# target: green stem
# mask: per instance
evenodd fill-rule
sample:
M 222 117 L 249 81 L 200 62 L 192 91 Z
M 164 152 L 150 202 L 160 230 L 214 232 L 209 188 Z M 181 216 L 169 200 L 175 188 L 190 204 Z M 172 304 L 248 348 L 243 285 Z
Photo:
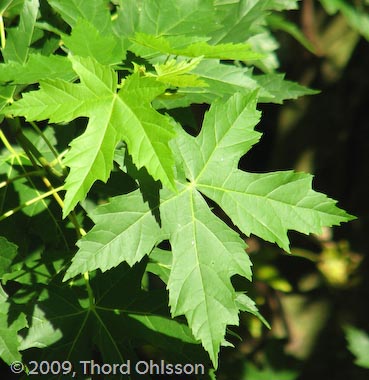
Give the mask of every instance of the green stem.
M 41 137 L 45 142 L 50 150 L 53 154 L 57 162 L 62 169 L 63 171 L 65 168 L 60 159 L 58 153 L 45 135 L 39 128 L 36 123 L 35 123 L 31 121 L 29 123 L 34 129 Z
M 5 48 L 6 44 L 5 28 L 4 26 L 3 17 L 1 13 L 0 18 L 0 31 L 1 47 L 3 49 Z
M 0 221 L 1 221 L 21 210 L 26 207 L 31 205 L 58 192 L 63 190 L 63 186 L 59 186 L 61 187 L 55 188 L 28 201 L 27 201 L 11 210 L 10 210 L 6 212 L 2 215 L 0 217 Z
M 306 259 L 313 262 L 318 262 L 319 260 L 319 256 L 310 251 L 304 249 L 296 248 L 292 248 L 291 250 L 291 254 L 294 256 L 298 256 Z
M 1 129 L 0 130 L 0 138 L 4 145 L 10 153 L 11 153 L 15 156 L 18 157 L 17 153 L 15 151 L 7 139 L 5 135 Z
M 20 125 L 11 125 L 11 126 L 16 137 L 35 169 L 36 170 L 40 169 L 35 160 L 34 155 L 38 156 L 38 160 L 46 171 L 50 172 L 49 168 L 53 169 L 50 164 L 46 159 L 40 161 L 40 157 L 44 158 L 37 149 L 23 134 L 20 129 Z M 74 226 L 78 237 L 80 237 L 86 234 L 85 230 L 81 227 L 74 213 L 73 212 L 67 216 Z M 54 189 L 49 179 L 45 176 L 40 177 L 49 191 L 53 191 Z M 52 194 L 59 205 L 63 210 L 64 207 L 64 202 L 56 191 Z M 12 152 L 14 151 L 3 133 L 0 138 L 3 134 L 6 147 Z M 63 177 L 63 175 L 59 173 L 58 178 Z
M 95 301 L 94 296 L 90 283 L 89 273 L 87 272 L 86 271 L 83 275 L 83 276 L 85 280 L 87 290 L 88 294 L 89 300 L 90 309 L 94 310 L 95 308 Z
M 0 128 L 0 139 L 8 150 L 16 159 L 19 165 L 22 169 L 25 175 L 27 172 L 22 163 L 17 153 L 9 142 L 2 130 Z M 65 245 L 66 249 L 69 250 L 69 246 L 67 241 L 59 225 L 54 216 L 50 210 L 47 206 L 44 200 L 41 201 L 44 202 L 47 211 L 54 223 L 58 231 L 60 231 L 63 240 Z M 31 177 L 28 177 L 27 179 L 37 194 L 39 193 Z M 58 193 L 54 193 L 53 195 L 60 205 L 60 200 L 63 205 L 63 202 L 60 197 Z M 42 179 L 47 187 L 46 177 L 42 176 Z M 36 171 L 40 169 L 37 165 L 33 164 Z M 52 186 L 48 188 L 52 191 Z
M 49 24 L 50 23 L 42 22 L 36 22 L 35 25 L 37 28 L 43 30 L 51 32 L 61 37 L 63 34 L 63 32 Z
M 68 153 L 69 149 L 67 149 L 65 150 L 58 155 L 57 159 L 58 161 L 60 160 Z
M 86 231 L 82 228 L 77 219 L 76 215 L 74 211 L 72 211 L 68 216 L 68 217 L 71 221 L 75 227 L 78 238 L 80 238 L 86 235 Z
M 13 130 L 15 137 L 26 153 L 29 156 L 30 160 L 34 162 L 31 158 L 32 155 L 41 165 L 45 170 L 54 176 L 58 178 L 62 178 L 65 176 L 54 168 L 51 165 L 46 159 L 32 143 L 23 133 L 19 125 L 19 119 L 15 119 L 15 124 L 11 125 L 9 122 Z
M 78 221 L 74 212 L 71 212 L 68 216 L 69 220 L 71 221 L 75 228 L 78 238 L 82 237 L 86 234 L 85 230 L 81 227 Z M 34 147 L 32 143 L 22 134 L 22 139 L 18 141 L 21 142 L 21 141 L 26 145 L 22 145 L 23 148 L 34 166 L 37 165 L 34 161 L 31 154 L 27 152 L 27 148 L 30 147 L 30 148 Z M 42 179 L 48 189 L 52 190 L 53 188 L 52 184 L 50 182 L 47 177 L 43 176 Z M 59 194 L 54 194 L 54 197 L 62 209 L 64 208 L 64 203 L 62 199 L 60 198 Z M 49 163 L 45 160 L 47 164 L 47 166 L 43 166 L 47 171 L 47 167 L 51 167 Z M 41 162 L 39 158 L 39 162 L 42 164 L 42 160 Z M 27 144 L 29 143 L 30 145 Z
M 85 235 L 86 234 L 85 230 L 81 227 L 78 221 L 74 212 L 71 212 L 68 216 L 69 220 L 71 221 L 75 228 L 78 238 Z M 32 156 L 29 152 L 27 152 L 28 145 L 22 145 L 23 148 L 34 166 L 37 165 Z M 48 178 L 44 176 L 42 179 L 48 189 L 52 190 L 54 188 L 53 187 Z M 64 208 L 64 203 L 62 199 L 60 198 L 59 194 L 54 194 L 54 197 L 62 209 Z M 32 148 L 33 146 L 26 137 L 22 134 L 23 137 L 21 141 L 27 144 L 27 140 Z M 49 167 L 51 165 L 46 161 Z M 46 171 L 48 169 L 43 165 L 45 167 Z
M 45 172 L 42 168 L 41 170 L 38 170 L 27 172 L 1 182 L 0 183 L 0 189 L 7 186 L 12 183 L 19 179 L 26 178 L 32 176 L 41 176 L 45 174 Z

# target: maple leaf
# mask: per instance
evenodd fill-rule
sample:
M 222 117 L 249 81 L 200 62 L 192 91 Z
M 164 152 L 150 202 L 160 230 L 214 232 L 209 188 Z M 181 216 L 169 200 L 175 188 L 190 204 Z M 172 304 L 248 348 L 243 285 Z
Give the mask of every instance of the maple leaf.
M 63 41 L 73 54 L 83 57 L 91 57 L 97 60 L 99 63 L 108 65 L 120 63 L 125 57 L 126 50 L 124 46 L 124 39 L 118 37 L 113 34 L 104 35 L 100 33 L 98 29 L 86 19 L 78 19 L 73 28 L 70 36 L 68 35 L 63 35 Z
M 65 158 L 65 164 L 71 168 L 65 184 L 67 190 L 63 212 L 64 217 L 85 197 L 92 184 L 98 179 L 107 182 L 112 166 L 115 146 L 122 139 L 127 143 L 128 149 L 137 167 L 145 166 L 154 179 L 159 179 L 167 186 L 173 189 L 172 155 L 168 142 L 174 136 L 169 119 L 153 110 L 150 103 L 154 98 L 165 90 L 165 85 L 152 78 L 141 78 L 138 73 L 126 78 L 123 85 L 118 91 L 117 74 L 107 66 L 101 65 L 93 59 L 70 56 L 73 68 L 82 82 L 75 84 L 59 80 L 47 80 L 40 83 L 40 90 L 24 94 L 23 98 L 10 106 L 7 111 L 16 116 L 25 116 L 27 120 L 43 120 L 48 118 L 54 123 L 67 122 L 81 116 L 89 116 L 89 122 L 85 132 L 71 143 L 71 148 Z
M 197 36 L 206 35 L 211 31 L 219 29 L 220 25 L 215 22 L 215 9 L 213 0 L 178 0 L 174 1 L 162 0 L 142 1 L 144 0 L 126 0 L 121 3 L 117 12 L 118 16 L 114 25 L 114 29 L 118 35 L 132 36 L 137 32 L 142 32 L 147 34 L 167 36 L 173 35 L 180 36 Z
M 18 312 L 17 316 L 14 315 L 15 310 L 1 284 L 0 285 L 0 354 L 3 360 L 9 365 L 16 360 L 21 360 L 21 356 L 19 352 L 19 340 L 17 336 L 18 331 L 27 326 L 27 321 L 24 314 Z M 9 242 L 6 238 L 0 237 L 0 250 L 1 254 L 0 259 L 0 278 L 2 279 L 4 275 L 8 272 L 12 262 L 17 253 L 17 246 Z M 13 317 L 9 320 L 9 311 L 13 308 Z
M 139 360 L 135 351 L 144 342 L 167 352 L 166 357 L 175 361 L 188 362 L 188 354 L 192 351 L 203 363 L 207 362 L 199 344 L 194 338 L 188 326 L 170 318 L 165 291 L 145 291 L 141 289 L 141 281 L 146 264 L 145 260 L 131 268 L 126 264 L 122 264 L 117 268 L 90 280 L 94 298 L 89 300 L 81 299 L 79 294 L 83 289 L 83 285 L 77 283 L 72 287 L 65 287 L 58 281 L 50 279 L 47 286 L 39 286 L 41 291 L 32 308 L 24 308 L 28 318 L 22 315 L 24 321 L 30 320 L 30 324 L 27 335 L 19 337 L 19 349 L 27 354 L 27 350 L 34 348 L 43 348 L 44 359 L 51 361 L 63 356 L 67 360 L 78 364 L 81 360 L 91 360 L 94 351 L 97 347 L 106 363 L 111 359 L 118 363 L 125 363 L 129 360 L 135 363 Z M 8 335 L 16 333 L 14 325 L 10 330 L 1 335 L 8 340 Z M 0 289 L 0 324 L 2 319 L 1 287 Z M 126 378 L 118 373 L 114 378 L 121 379 Z M 176 345 L 177 350 L 172 350 L 173 341 Z M 23 290 L 27 290 L 27 285 L 23 285 Z M 83 375 L 78 372 L 78 377 Z M 116 297 L 118 291 L 120 296 Z
M 129 49 L 140 55 L 147 56 L 156 52 L 178 56 L 195 57 L 202 56 L 208 58 L 217 58 L 227 60 L 254 60 L 262 58 L 263 55 L 252 51 L 250 45 L 246 44 L 237 44 L 229 43 L 225 44 L 211 45 L 206 42 L 207 38 L 203 38 L 199 41 L 199 37 L 175 36 L 169 37 L 149 35 L 144 33 L 136 33 L 134 38 L 130 38 L 133 44 Z M 148 48 L 143 50 L 141 46 Z
M 202 58 L 198 57 L 190 60 L 186 60 L 177 62 L 177 61 L 173 59 L 168 61 L 163 64 L 155 64 L 154 66 L 156 74 L 151 73 L 147 73 L 147 75 L 155 78 L 159 81 L 177 87 L 205 87 L 207 86 L 205 82 L 198 79 L 197 75 L 187 73 L 198 65 Z
M 311 190 L 311 175 L 289 172 L 281 172 L 266 174 L 250 174 L 237 169 L 238 160 L 260 138 L 260 133 L 253 130 L 261 115 L 256 109 L 256 93 L 246 96 L 236 94 L 223 104 L 219 101 L 215 102 L 205 117 L 202 130 L 197 137 L 192 137 L 179 128 L 173 144 L 178 164 L 183 166 L 187 179 L 177 181 L 178 194 L 165 189 L 161 189 L 160 200 L 161 231 L 153 227 L 154 217 L 148 207 L 143 214 L 144 202 L 137 197 L 137 192 L 112 199 L 117 215 L 130 215 L 128 204 L 134 202 L 140 209 L 140 219 L 136 219 L 135 228 L 139 225 L 141 241 L 151 242 L 144 247 L 137 245 L 137 252 L 121 251 L 116 243 L 126 235 L 126 227 L 111 232 L 112 215 L 104 205 L 99 212 L 99 223 L 79 242 L 80 248 L 67 272 L 65 279 L 87 270 L 101 268 L 106 269 L 106 263 L 111 256 L 132 263 L 132 258 L 139 260 L 144 252 L 148 252 L 163 238 L 163 234 L 169 238 L 172 249 L 173 259 L 168 284 L 170 305 L 173 317 L 184 313 L 196 339 L 201 340 L 215 366 L 220 345 L 224 339 L 226 324 L 238 324 L 239 299 L 229 279 L 236 274 L 251 279 L 251 264 L 245 250 L 245 243 L 233 230 L 211 212 L 201 193 L 217 202 L 246 236 L 251 233 L 278 244 L 288 251 L 287 230 L 292 229 L 306 233 L 320 231 L 323 225 L 333 225 L 353 218 L 336 207 L 334 201 Z M 87 261 L 89 249 L 92 259 Z M 103 241 L 109 233 L 109 242 Z M 98 240 L 99 252 L 95 249 Z
M 191 69 L 190 74 L 194 75 L 206 85 L 202 88 L 179 88 L 175 95 L 167 96 L 161 96 L 155 100 L 154 104 L 156 108 L 171 108 L 186 107 L 194 103 L 207 103 L 211 104 L 215 99 L 222 97 L 230 97 L 236 92 L 240 92 L 246 95 L 258 89 L 258 102 L 270 102 L 280 104 L 287 99 L 295 99 L 300 96 L 316 94 L 318 91 L 310 89 L 293 82 L 284 79 L 284 74 L 279 74 L 273 73 L 254 75 L 252 68 L 242 67 L 237 67 L 233 65 L 224 64 L 217 60 L 203 59 L 196 66 Z
M 18 27 L 7 29 L 6 44 L 1 50 L 1 55 L 6 63 L 14 62 L 23 63 L 25 62 L 29 53 L 31 41 L 33 40 L 35 31 L 35 25 L 37 18 L 39 4 L 39 0 L 33 0 L 31 1 L 24 2 L 19 17 L 20 18 Z M 7 103 L 11 102 L 16 90 L 15 86 L 0 86 L 0 112 L 5 107 Z M 6 8 L 11 5 L 8 1 L 7 4 L 1 4 L 2 9 L 1 13 L 1 17 Z M 2 119 L 0 115 L 0 122 Z
M 283 30 L 310 47 L 299 28 L 272 12 L 298 8 L 296 0 L 59 0 L 9 0 L 0 6 L 1 41 L 0 88 L 0 120 L 8 115 L 23 116 L 30 121 L 48 120 L 62 125 L 26 123 L 21 119 L 10 120 L 1 136 L 6 148 L 0 160 L 0 172 L 7 178 L 1 185 L 1 203 L 12 209 L 2 215 L 2 233 L 17 240 L 19 248 L 0 236 L 0 356 L 9 364 L 15 360 L 27 363 L 41 357 L 50 362 L 73 361 L 99 356 L 104 363 L 121 363 L 138 360 L 136 350 L 147 344 L 171 361 L 209 363 L 206 350 L 215 368 L 221 344 L 226 345 L 226 326 L 239 324 L 239 312 L 249 312 L 268 325 L 251 298 L 231 285 L 235 275 L 251 280 L 251 265 L 243 235 L 254 234 L 289 251 L 288 230 L 296 230 L 305 233 L 319 233 L 323 226 L 335 225 L 354 218 L 336 207 L 335 201 L 312 190 L 312 176 L 291 171 L 259 174 L 238 170 L 239 160 L 261 137 L 254 129 L 260 118 L 256 102 L 281 102 L 316 91 L 285 80 L 284 75 L 272 72 L 279 65 L 275 50 L 279 45 L 269 29 Z M 83 199 L 97 179 L 108 183 L 95 185 L 83 206 L 94 227 L 76 243 L 68 221 L 57 221 L 52 201 L 43 197 L 39 175 L 49 178 L 49 170 L 38 170 L 38 165 L 51 167 L 58 162 L 70 168 L 65 184 L 64 217 Z M 194 103 L 212 103 L 199 134 L 195 138 L 156 109 L 187 107 Z M 355 27 L 363 31 L 366 22 L 336 0 L 332 11 L 341 10 Z M 189 110 L 176 109 L 169 113 L 191 128 L 195 123 Z M 147 280 L 147 271 L 157 275 L 168 289 L 153 290 Z M 76 229 L 90 224 L 82 211 L 71 221 Z M 19 283 L 9 297 L 5 292 L 11 281 Z M 87 128 L 82 131 L 76 118 L 88 118 Z M 96 206 L 97 201 L 117 194 L 102 206 Z M 255 75 L 249 61 L 265 73 Z M 22 133 L 31 145 L 21 142 Z M 62 282 L 81 274 L 68 284 Z M 163 241 L 167 251 L 157 247 Z M 61 180 L 64 172 L 54 171 Z M 219 60 L 239 60 L 232 64 Z M 208 377 L 216 378 L 212 370 Z
M 142 202 L 142 195 L 138 190 L 127 197 L 124 195 L 112 198 L 110 203 L 98 208 L 90 216 L 96 225 L 89 233 L 87 239 L 80 240 L 77 244 L 80 248 L 77 255 L 73 258 L 73 263 L 65 277 L 66 280 L 80 273 L 100 268 L 103 271 L 113 268 L 125 260 L 128 264 L 132 265 L 141 260 L 144 256 L 150 252 L 153 246 L 165 237 L 146 203 Z M 110 219 L 110 227 L 107 231 L 105 222 Z M 122 251 L 124 257 L 122 260 Z
M 9 313 L 11 312 L 12 304 L 8 301 L 8 297 L 0 284 L 0 353 L 3 360 L 9 365 L 15 361 L 21 360 L 21 356 L 19 352 L 19 346 L 20 342 L 17 334 L 22 329 L 27 326 L 27 322 L 26 317 L 23 313 L 19 312 L 15 320 L 9 323 Z M 12 311 L 14 312 L 14 307 Z
M 243 42 L 249 37 L 263 30 L 263 26 L 265 23 L 265 19 L 273 8 L 274 9 L 279 11 L 287 9 L 297 9 L 297 0 L 245 0 L 229 1 L 216 0 L 216 23 L 228 26 L 212 33 L 212 42 Z
M 105 0 L 95 0 L 95 2 L 75 0 L 47 0 L 54 10 L 58 12 L 67 23 L 73 27 L 82 19 L 87 20 L 90 24 L 95 26 L 97 30 L 105 34 L 110 32 L 112 28 L 111 16 Z

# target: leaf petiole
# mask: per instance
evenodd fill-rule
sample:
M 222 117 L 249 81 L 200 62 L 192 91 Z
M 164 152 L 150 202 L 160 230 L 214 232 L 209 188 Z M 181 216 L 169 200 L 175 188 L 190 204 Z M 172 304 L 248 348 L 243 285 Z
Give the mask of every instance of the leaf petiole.
M 24 150 L 33 164 L 37 167 L 38 166 L 34 159 L 36 159 L 47 172 L 60 179 L 64 177 L 64 174 L 55 169 L 46 159 L 35 146 L 23 133 L 19 125 L 19 119 L 14 119 L 15 125 L 13 123 L 9 123 L 17 140 Z M 46 137 L 43 137 L 48 146 L 51 145 L 49 142 L 46 142 Z M 42 138 L 42 132 L 40 131 Z M 36 126 L 30 124 L 34 127 Z M 39 130 L 37 126 L 35 127 Z M 56 156 L 58 154 L 55 152 Z
M 0 35 L 1 45 L 1 49 L 4 49 L 6 45 L 6 41 L 5 30 L 3 18 L 2 14 L 0 14 Z
M 87 290 L 88 294 L 89 300 L 90 309 L 94 309 L 95 307 L 95 301 L 92 289 L 90 283 L 89 273 L 88 271 L 84 273 L 83 276 L 85 280 Z
M 0 221 L 1 221 L 21 210 L 26 207 L 31 205 L 43 199 L 55 194 L 64 189 L 64 188 L 65 187 L 61 186 L 57 188 L 55 188 L 28 201 L 27 201 L 20 205 L 6 212 L 2 215 L 0 217 Z
M 35 122 L 30 121 L 29 123 L 33 128 L 45 142 L 50 150 L 53 154 L 56 160 L 56 161 L 62 169 L 64 172 L 65 168 L 59 157 L 58 153 L 45 135 L 40 129 Z M 53 164 L 54 163 L 50 163 L 52 164 L 49 164 L 52 168 Z
M 45 174 L 45 171 L 42 169 L 38 170 L 37 170 L 24 173 L 12 178 L 10 178 L 4 181 L 0 182 L 0 189 L 7 186 L 12 183 L 19 179 L 26 178 L 32 176 L 41 176 Z

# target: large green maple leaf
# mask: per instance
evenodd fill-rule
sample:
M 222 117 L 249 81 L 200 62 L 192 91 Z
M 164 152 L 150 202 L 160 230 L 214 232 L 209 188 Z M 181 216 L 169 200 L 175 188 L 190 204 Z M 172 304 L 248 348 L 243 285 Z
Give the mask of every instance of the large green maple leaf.
M 112 199 L 111 206 L 105 205 L 95 211 L 92 217 L 97 225 L 78 243 L 80 247 L 64 279 L 99 268 L 106 270 L 124 260 L 131 264 L 139 260 L 164 238 L 169 238 L 173 257 L 168 281 L 169 299 L 172 315 L 185 315 L 195 337 L 201 340 L 215 366 L 220 346 L 223 341 L 227 325 L 237 324 L 240 307 L 239 296 L 231 284 L 231 277 L 236 274 L 251 279 L 251 263 L 245 251 L 246 245 L 239 235 L 212 212 L 204 198 L 203 194 L 217 203 L 245 235 L 254 234 L 266 240 L 273 242 L 288 251 L 287 230 L 291 229 L 307 233 L 312 232 L 319 233 L 322 226 L 332 226 L 353 218 L 335 206 L 335 201 L 311 189 L 312 176 L 291 171 L 262 174 L 245 173 L 237 168 L 240 157 L 258 141 L 260 134 L 253 129 L 259 120 L 260 114 L 256 109 L 256 93 L 247 95 L 235 94 L 226 102 L 216 101 L 205 117 L 202 130 L 197 137 L 192 137 L 179 128 L 172 149 L 176 152 L 178 177 L 176 194 L 165 188 L 160 191 L 160 209 L 161 228 L 155 223 L 154 212 L 143 200 L 138 191 Z M 123 219 L 132 220 L 135 231 L 140 231 L 140 240 L 128 232 L 126 222 L 111 223 Z M 131 205 L 137 204 L 137 214 L 132 213 Z M 120 248 L 124 241 L 125 250 Z
M 7 111 L 16 116 L 25 116 L 27 120 L 40 120 L 49 119 L 54 123 L 67 122 L 82 116 L 90 118 L 85 132 L 71 143 L 71 148 L 64 161 L 71 169 L 65 184 L 67 191 L 65 198 L 64 217 L 68 214 L 80 200 L 84 198 L 94 181 L 99 180 L 106 182 L 112 168 L 115 145 L 121 140 L 125 141 L 137 167 L 145 166 L 154 179 L 160 179 L 168 188 L 173 188 L 173 163 L 172 154 L 168 144 L 174 134 L 169 119 L 155 111 L 150 103 L 156 96 L 164 92 L 166 86 L 153 78 L 141 77 L 136 73 L 125 79 L 122 88 L 118 89 L 117 75 L 111 68 L 100 64 L 92 58 L 70 56 L 73 68 L 80 78 L 81 83 L 75 84 L 59 80 L 47 80 L 40 83 L 40 90 L 24 94 L 22 99 L 12 104 Z

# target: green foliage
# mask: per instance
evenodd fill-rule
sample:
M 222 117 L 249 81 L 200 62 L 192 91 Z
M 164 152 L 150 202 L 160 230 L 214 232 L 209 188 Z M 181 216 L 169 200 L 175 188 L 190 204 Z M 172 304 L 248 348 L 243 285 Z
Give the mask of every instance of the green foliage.
M 168 142 L 173 136 L 168 119 L 150 108 L 150 101 L 165 90 L 165 86 L 150 78 L 142 78 L 136 73 L 126 79 L 117 93 L 117 74 L 108 67 L 99 64 L 93 59 L 84 59 L 70 56 L 73 68 L 81 80 L 81 84 L 71 84 L 67 82 L 51 80 L 39 83 L 41 88 L 36 94 L 25 94 L 22 99 L 7 109 L 15 116 L 24 115 L 28 121 L 49 119 L 53 123 L 68 122 L 80 116 L 89 116 L 89 123 L 85 132 L 71 144 L 71 149 L 66 156 L 65 164 L 72 168 L 64 186 L 67 190 L 63 212 L 65 217 L 78 202 L 84 199 L 93 182 L 99 179 L 106 182 L 112 168 L 114 150 L 119 140 L 124 139 L 137 167 L 145 166 L 153 177 L 160 180 L 169 187 L 173 188 L 172 160 Z
M 348 348 L 355 357 L 355 364 L 365 368 L 369 368 L 369 338 L 368 334 L 363 331 L 352 326 L 346 326 L 345 329 L 346 338 L 348 342 Z
M 67 360 L 73 363 L 98 356 L 103 363 L 137 362 L 143 355 L 176 363 L 203 363 L 207 371 L 203 378 L 215 378 L 220 347 L 227 344 L 228 326 L 238 325 L 240 312 L 249 312 L 268 326 L 252 299 L 231 282 L 234 276 L 252 281 L 251 264 L 244 237 L 253 234 L 289 251 L 288 230 L 320 234 L 322 227 L 338 225 L 354 218 L 337 207 L 336 202 L 312 189 L 312 175 L 290 171 L 259 174 L 246 172 L 238 168 L 240 159 L 258 142 L 261 133 L 254 130 L 262 115 L 256 108 L 260 102 L 278 103 L 317 92 L 287 80 L 269 64 L 275 57 L 267 43 L 274 40 L 268 26 L 271 20 L 305 43 L 294 27 L 279 20 L 274 12 L 296 8 L 297 1 L 218 1 L 208 0 L 100 1 L 48 0 L 47 4 L 32 0 L 20 2 L 1 8 L 2 24 L 2 62 L 0 66 L 2 130 L 0 136 L 4 146 L 0 159 L 1 188 L 0 287 L 0 356 L 8 364 L 15 360 Z M 175 109 L 187 118 L 191 117 L 191 104 L 210 104 L 199 133 L 193 137 L 167 110 Z M 88 374 L 79 373 L 80 378 L 88 378 Z
M 266 379 L 275 380 L 294 380 L 298 378 L 298 372 L 295 370 L 275 370 L 271 368 L 260 369 L 254 366 L 250 365 L 246 367 L 244 380 L 262 380 Z
M 7 295 L 1 286 L 0 288 L 0 330 L 1 334 L 0 345 L 0 353 L 2 358 L 5 362 L 10 363 L 17 360 L 21 360 L 21 355 L 19 351 L 19 341 L 18 332 L 27 326 L 27 321 L 25 316 L 23 313 L 19 314 L 17 318 L 9 324 L 8 318 L 10 311 L 10 306 Z
M 321 0 L 321 2 L 324 7 L 329 14 L 334 14 L 338 11 L 342 13 L 351 27 L 356 30 L 367 40 L 369 40 L 369 15 L 365 11 L 363 4 L 356 6 L 351 5 L 350 3 L 344 0 Z

